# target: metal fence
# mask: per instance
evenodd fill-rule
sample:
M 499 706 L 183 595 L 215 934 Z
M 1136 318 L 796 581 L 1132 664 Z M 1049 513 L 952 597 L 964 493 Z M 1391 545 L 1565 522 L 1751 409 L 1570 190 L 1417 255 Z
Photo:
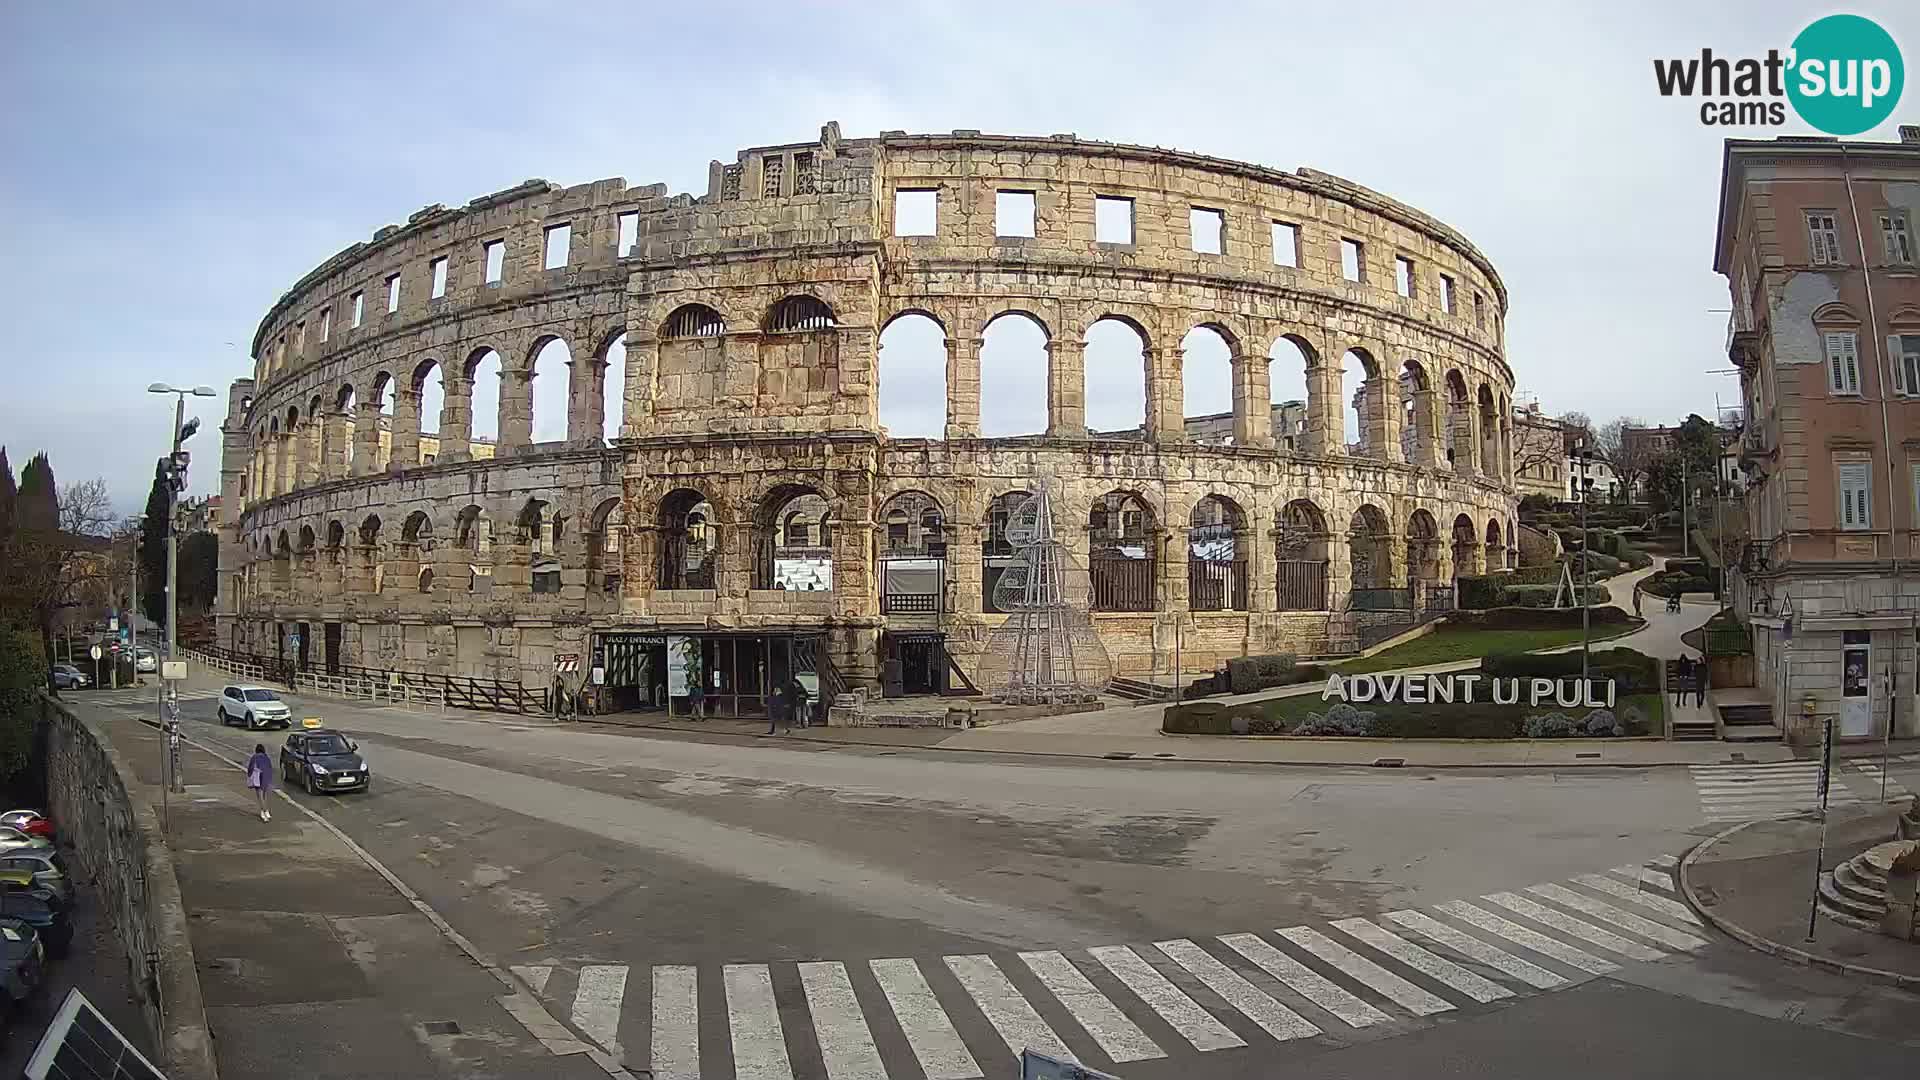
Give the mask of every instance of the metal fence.
M 339 665 L 328 671 L 296 670 L 290 662 L 226 649 L 212 648 L 187 652 L 187 656 L 203 666 L 242 679 L 279 683 L 292 689 L 362 700 L 524 714 L 543 714 L 552 711 L 549 690 L 495 680 Z
M 1276 564 L 1277 592 L 1277 611 L 1327 611 L 1328 581 L 1328 563 L 1323 560 L 1281 560 Z
M 1350 610 L 1359 611 L 1413 611 L 1413 591 L 1409 588 L 1356 588 L 1351 591 Z
M 1151 558 L 1132 558 L 1121 555 L 1096 554 L 1089 563 L 1092 598 L 1092 610 L 1108 612 L 1150 612 L 1155 610 L 1155 560 Z
M 1191 611 L 1243 611 L 1248 609 L 1248 571 L 1246 560 L 1221 561 L 1190 560 L 1188 564 L 1188 606 Z

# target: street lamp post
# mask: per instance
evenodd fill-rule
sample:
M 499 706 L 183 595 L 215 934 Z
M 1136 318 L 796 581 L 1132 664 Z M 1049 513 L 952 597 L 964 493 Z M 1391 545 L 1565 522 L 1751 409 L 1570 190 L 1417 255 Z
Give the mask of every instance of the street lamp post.
M 1574 454 L 1575 486 L 1581 513 L 1581 570 L 1577 584 L 1582 608 L 1581 677 L 1583 687 L 1587 685 L 1589 674 L 1590 603 L 1587 582 L 1589 563 L 1590 537 L 1588 526 L 1588 507 L 1591 500 L 1593 481 L 1589 473 L 1593 458 L 1592 452 L 1586 448 L 1583 441 L 1577 444 Z
M 176 395 L 176 405 L 170 450 L 165 469 L 168 488 L 165 529 L 167 538 L 166 619 L 166 643 L 164 660 L 177 660 L 177 621 L 178 529 L 175 515 L 179 494 L 185 483 L 185 465 L 180 447 L 199 427 L 198 417 L 189 424 L 185 418 L 184 401 L 187 396 L 214 398 L 218 393 L 210 386 L 182 388 L 156 382 L 147 387 L 150 393 Z M 162 725 L 167 737 L 165 745 L 164 789 L 177 793 L 184 793 L 184 779 L 179 769 L 174 748 L 178 732 L 178 681 L 166 679 L 162 674 Z

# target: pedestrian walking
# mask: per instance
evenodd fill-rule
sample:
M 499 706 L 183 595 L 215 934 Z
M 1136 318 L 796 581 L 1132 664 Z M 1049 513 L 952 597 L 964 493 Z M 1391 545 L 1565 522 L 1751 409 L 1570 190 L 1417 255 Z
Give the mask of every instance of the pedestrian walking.
M 1704 707 L 1705 698 L 1708 686 L 1709 668 L 1704 660 L 1695 666 L 1695 679 L 1696 707 Z
M 775 685 L 767 696 L 766 707 L 769 723 L 768 735 L 776 735 L 776 729 L 784 722 L 791 732 L 791 722 L 788 703 L 780 686 Z
M 1642 600 L 1643 594 L 1641 590 L 1636 587 L 1633 592 L 1634 615 L 1639 618 L 1642 614 Z
M 787 696 L 789 707 L 798 726 L 805 728 L 812 726 L 813 715 L 811 707 L 810 696 L 804 686 L 796 679 L 790 679 L 787 685 Z
M 1691 658 L 1683 654 L 1675 664 L 1675 684 L 1673 688 L 1676 705 L 1684 704 L 1685 698 L 1689 688 L 1689 683 L 1694 674 L 1693 663 Z
M 261 821 L 270 821 L 271 817 L 266 801 L 272 780 L 273 770 L 273 762 L 267 753 L 263 744 L 256 744 L 255 751 L 248 761 L 246 768 L 247 774 L 247 786 L 255 796 Z

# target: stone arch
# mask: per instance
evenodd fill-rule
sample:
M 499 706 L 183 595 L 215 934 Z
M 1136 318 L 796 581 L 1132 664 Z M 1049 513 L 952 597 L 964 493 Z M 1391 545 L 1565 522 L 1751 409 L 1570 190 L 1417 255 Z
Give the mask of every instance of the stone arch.
M 1222 494 L 1210 493 L 1196 501 L 1189 512 L 1185 552 L 1188 574 L 1188 608 L 1195 611 L 1247 610 L 1249 605 L 1248 560 L 1250 538 L 1247 515 L 1238 502 Z
M 595 354 L 596 383 L 594 394 L 598 402 L 600 425 L 600 436 L 604 444 L 610 446 L 621 434 L 625 419 L 627 386 L 627 336 L 624 328 L 618 328 L 605 338 Z
M 423 510 L 416 510 L 409 514 L 403 523 L 401 539 L 404 543 L 430 548 L 433 536 L 433 528 L 430 516 Z
M 1398 404 L 1402 461 L 1430 467 L 1436 460 L 1438 437 L 1433 381 L 1425 365 L 1417 357 L 1407 357 L 1399 367 L 1397 399 Z
M 1182 416 L 1187 438 L 1203 444 L 1231 445 L 1235 442 L 1237 405 L 1235 366 L 1239 356 L 1236 340 L 1217 323 L 1207 322 L 1189 329 L 1181 341 L 1181 366 Z
M 1437 523 L 1431 512 L 1419 507 L 1409 517 L 1406 540 L 1406 561 L 1409 580 L 1436 582 L 1442 580 L 1441 551 Z
M 1500 427 L 1494 395 L 1489 385 L 1483 381 L 1477 388 L 1476 397 L 1477 412 L 1476 418 L 1479 437 L 1478 454 L 1480 475 L 1490 477 L 1500 476 L 1500 466 L 1499 435 Z
M 1147 423 L 1149 368 L 1153 338 L 1140 320 L 1123 313 L 1107 311 L 1089 323 L 1082 337 L 1081 426 L 1098 437 L 1145 438 Z
M 345 545 L 345 526 L 339 519 L 333 519 L 328 522 L 326 528 L 326 546 L 328 550 L 339 550 Z
M 1469 515 L 1462 513 L 1456 516 L 1452 526 L 1451 537 L 1455 579 L 1479 573 L 1479 545 L 1472 519 Z
M 1457 472 L 1469 472 L 1475 459 L 1473 432 L 1474 428 L 1471 401 L 1465 379 L 1458 368 L 1447 370 L 1444 381 L 1446 420 L 1443 436 L 1446 462 Z
M 491 552 L 491 546 L 487 518 L 483 508 L 476 504 L 468 504 L 455 516 L 456 526 L 455 542 L 457 546 L 476 555 L 482 555 Z
M 940 502 L 934 495 L 919 489 L 908 489 L 893 493 L 880 507 L 878 518 L 882 531 L 881 550 L 890 557 L 925 557 L 936 545 L 943 551 L 946 537 L 946 513 Z
M 1348 536 L 1352 589 L 1357 590 L 1390 588 L 1394 582 L 1390 548 L 1391 532 L 1387 516 L 1380 508 L 1370 503 L 1363 503 L 1354 512 L 1350 520 Z
M 762 323 L 763 331 L 769 333 L 791 333 L 829 331 L 837 328 L 837 320 L 831 305 L 818 297 L 807 294 L 794 294 L 781 299 L 770 306 Z
M 623 557 L 628 539 L 623 500 L 616 496 L 602 500 L 589 514 L 586 544 L 589 594 L 595 592 L 618 593 L 623 576 Z
M 1324 447 L 1317 445 L 1314 430 L 1315 406 L 1319 396 L 1312 381 L 1321 364 L 1318 352 L 1309 340 L 1297 333 L 1282 333 L 1274 339 L 1267 352 L 1268 399 L 1270 410 L 1270 430 L 1274 448 L 1291 452 L 1324 452 Z
M 726 332 L 726 321 L 719 311 L 703 303 L 685 303 L 675 308 L 661 324 L 657 336 L 662 340 L 722 337 Z
M 1158 611 L 1157 558 L 1160 534 L 1157 513 L 1140 491 L 1116 489 L 1094 499 L 1088 511 L 1089 567 L 1093 611 Z
M 530 554 L 537 556 L 552 554 L 552 542 L 551 529 L 554 519 L 554 512 L 551 503 L 537 497 L 529 497 L 522 505 L 514 520 L 517 542 L 527 547 Z
M 523 388 L 525 403 L 512 403 L 513 417 L 524 417 L 528 432 L 527 441 L 533 444 L 567 442 L 577 433 L 572 430 L 571 403 L 585 384 L 587 375 L 578 369 L 571 346 L 564 337 L 556 333 L 543 333 L 537 337 L 526 357 Z
M 431 567 L 421 567 L 417 579 L 419 593 L 429 594 L 433 591 L 435 576 Z
M 358 529 L 359 537 L 362 546 L 371 548 L 377 546 L 380 540 L 382 525 L 381 518 L 376 514 L 369 514 L 362 522 Z
M 832 591 L 834 586 L 832 556 L 834 513 L 830 492 L 814 484 L 785 480 L 764 489 L 752 505 L 751 532 L 753 567 L 752 588 L 803 591 Z
M 895 313 L 881 329 L 878 339 L 878 418 L 890 438 L 945 438 L 951 407 L 948 401 L 949 347 L 945 325 L 931 313 L 915 308 Z
M 1485 556 L 1487 572 L 1492 572 L 1506 569 L 1506 549 L 1503 537 L 1502 523 L 1498 517 L 1488 519 L 1485 534 Z
M 490 344 L 481 344 L 468 352 L 461 366 L 462 386 L 467 399 L 470 452 L 475 457 L 484 457 L 487 451 L 477 451 L 474 447 L 485 445 L 497 446 L 500 440 L 503 390 L 506 382 L 507 363 L 502 352 Z
M 299 529 L 297 551 L 301 554 L 311 554 L 315 552 L 317 543 L 316 533 L 311 524 L 303 524 Z
M 1009 307 L 990 316 L 981 324 L 979 356 L 980 433 L 987 438 L 1040 434 L 1048 429 L 1048 378 L 1052 332 L 1040 316 L 1029 310 Z
M 891 313 L 879 327 L 882 332 L 896 321 L 909 316 L 918 316 L 929 320 L 938 326 L 943 336 L 950 334 L 951 319 L 941 316 L 932 306 L 907 305 Z
M 1340 359 L 1340 387 L 1341 443 L 1346 452 L 1355 456 L 1382 459 L 1386 457 L 1384 437 L 1388 404 L 1382 366 L 1369 348 L 1357 345 L 1345 349 Z
M 656 516 L 659 544 L 656 587 L 665 590 L 692 589 L 715 589 L 721 538 L 713 504 L 697 489 L 681 487 L 668 492 L 658 503 Z
M 1293 499 L 1276 510 L 1274 534 L 1276 563 L 1277 611 L 1301 610 L 1312 611 L 1328 610 L 1329 578 L 1332 538 L 1325 513 L 1310 499 Z

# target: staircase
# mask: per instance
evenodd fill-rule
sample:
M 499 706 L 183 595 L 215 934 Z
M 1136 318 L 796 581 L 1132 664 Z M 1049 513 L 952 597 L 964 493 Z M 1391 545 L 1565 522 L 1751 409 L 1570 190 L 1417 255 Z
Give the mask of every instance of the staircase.
M 1887 881 L 1893 859 L 1920 843 L 1914 840 L 1898 840 L 1879 844 L 1841 863 L 1821 878 L 1817 900 L 1819 911 L 1835 921 L 1859 929 L 1877 932 L 1888 905 Z
M 1771 705 L 1765 704 L 1722 705 L 1719 710 L 1725 731 L 1724 739 L 1729 742 L 1781 742 L 1783 737 L 1781 729 L 1773 722 Z
M 1718 729 L 1709 710 L 1694 710 L 1683 714 L 1675 710 L 1670 726 L 1670 738 L 1674 741 L 1715 741 L 1719 738 Z
M 1136 679 L 1121 677 L 1113 677 L 1108 686 L 1107 693 L 1113 696 L 1142 703 L 1163 702 L 1171 701 L 1175 695 L 1172 687 L 1157 685 Z

